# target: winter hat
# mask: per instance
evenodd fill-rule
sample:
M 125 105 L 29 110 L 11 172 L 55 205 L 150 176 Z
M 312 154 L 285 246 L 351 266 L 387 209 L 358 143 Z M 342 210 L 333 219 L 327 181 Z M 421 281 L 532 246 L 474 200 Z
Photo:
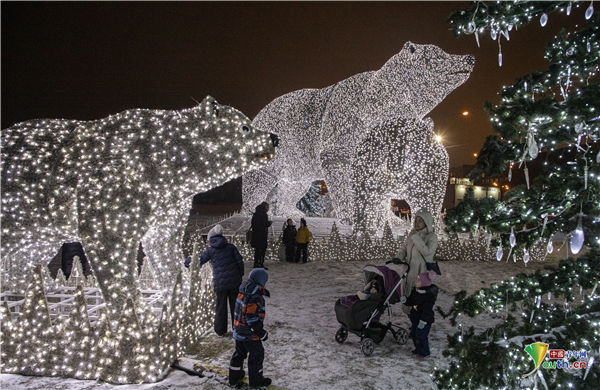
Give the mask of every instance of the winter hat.
M 217 224 L 209 231 L 208 235 L 208 239 L 209 239 L 214 236 L 222 235 L 223 231 L 223 227 L 219 224 Z
M 420 274 L 419 273 L 418 277 L 421 283 L 421 287 L 426 287 L 431 285 L 432 283 L 429 272 L 424 272 Z
M 249 279 L 261 286 L 264 287 L 268 280 L 268 274 L 264 268 L 255 268 L 250 272 L 249 277 Z

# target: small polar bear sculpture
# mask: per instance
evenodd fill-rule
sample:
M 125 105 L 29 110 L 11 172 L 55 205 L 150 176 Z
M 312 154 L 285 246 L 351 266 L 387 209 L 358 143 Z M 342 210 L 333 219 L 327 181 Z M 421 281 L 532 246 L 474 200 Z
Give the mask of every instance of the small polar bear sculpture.
M 163 289 L 174 282 L 177 270 L 181 268 L 183 256 L 180 244 L 192 197 L 197 193 L 206 191 L 265 164 L 274 152 L 270 135 L 253 129 L 249 118 L 234 108 L 220 104 L 208 95 L 198 106 L 182 110 L 133 109 L 95 121 L 59 120 L 33 120 L 16 124 L 2 132 L 2 262 L 7 288 L 23 292 L 35 264 L 49 262 L 64 242 L 81 241 L 103 294 L 109 304 L 113 315 L 119 312 L 125 299 L 137 295 L 137 276 L 136 253 L 141 241 L 149 259 L 160 274 Z
M 297 90 L 277 98 L 260 111 L 252 123 L 255 128 L 277 134 L 280 140 L 277 153 L 267 166 L 244 175 L 242 193 L 244 211 L 251 212 L 255 206 L 266 199 L 273 202 L 274 214 L 297 217 L 301 212 L 295 206 L 315 180 L 322 180 L 326 182 L 336 215 L 340 219 L 361 229 L 371 229 L 382 222 L 382 218 L 390 208 L 389 200 L 394 197 L 406 200 L 414 211 L 424 207 L 434 215 L 440 212 L 448 173 L 448 156 L 442 145 L 433 138 L 433 121 L 424 117 L 450 93 L 468 79 L 475 61 L 471 55 L 450 55 L 434 45 L 420 45 L 407 42 L 401 50 L 376 71 L 360 73 L 326 88 Z

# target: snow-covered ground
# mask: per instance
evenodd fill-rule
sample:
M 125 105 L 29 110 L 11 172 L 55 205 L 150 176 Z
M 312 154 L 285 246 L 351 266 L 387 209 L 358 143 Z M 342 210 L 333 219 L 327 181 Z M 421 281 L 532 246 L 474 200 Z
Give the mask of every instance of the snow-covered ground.
M 429 376 L 435 366 L 441 367 L 447 364 L 442 352 L 446 345 L 446 336 L 458 331 L 438 314 L 430 334 L 431 356 L 424 361 L 417 361 L 410 352 L 413 348 L 411 340 L 407 345 L 397 345 L 389 334 L 376 348 L 372 356 L 364 357 L 360 350 L 359 338 L 351 333 L 342 346 L 333 339 L 338 326 L 333 306 L 338 297 L 354 293 L 362 287 L 362 268 L 366 263 L 330 263 L 310 262 L 306 264 L 268 263 L 270 279 L 267 286 L 272 295 L 267 301 L 266 327 L 269 331 L 269 339 L 265 344 L 265 357 L 264 372 L 278 386 L 290 389 L 388 389 L 392 388 L 413 389 L 435 388 Z M 531 272 L 552 263 L 529 263 L 526 268 L 522 263 L 488 263 L 440 262 L 443 275 L 434 282 L 442 288 L 436 304 L 446 312 L 453 301 L 452 294 L 464 288 L 470 292 L 524 271 Z M 0 388 L 5 389 L 158 389 L 219 389 L 224 387 L 210 379 L 190 376 L 181 371 L 171 370 L 163 381 L 154 384 L 117 386 L 91 381 L 57 378 L 30 377 L 4 374 L 0 375 Z M 202 342 L 203 350 L 194 358 L 207 364 L 228 367 L 234 344 L 231 338 L 220 338 L 211 332 Z M 463 326 L 487 327 L 497 320 L 484 314 L 475 319 L 463 318 Z M 395 322 L 406 326 L 410 323 L 397 304 L 393 310 Z M 246 264 L 248 274 L 251 264 Z

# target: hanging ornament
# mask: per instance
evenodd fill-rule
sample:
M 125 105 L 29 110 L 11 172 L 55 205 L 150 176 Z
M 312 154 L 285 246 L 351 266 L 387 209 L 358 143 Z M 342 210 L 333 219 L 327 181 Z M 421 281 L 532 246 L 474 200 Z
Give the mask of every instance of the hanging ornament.
M 582 215 L 580 212 L 578 219 L 578 223 L 576 229 L 572 233 L 570 241 L 570 249 L 573 254 L 578 254 L 583 246 L 584 240 L 584 232 L 582 228 Z
M 551 293 L 549 290 L 548 295 L 548 300 L 551 300 Z
M 479 31 L 475 30 L 474 34 L 477 46 L 478 46 L 479 49 L 480 47 L 480 45 L 478 32 Z
M 497 30 L 495 29 L 491 29 L 491 38 L 492 40 L 496 40 L 497 38 Z
M 599 163 L 600 165 L 600 151 L 599 151 L 596 156 L 596 163 Z
M 585 19 L 588 20 L 591 18 L 594 12 L 593 3 L 593 1 L 592 1 L 589 6 L 586 10 L 585 15 Z
M 507 41 L 510 41 L 510 39 L 509 35 L 508 30 L 501 30 L 501 34 L 505 37 Z
M 548 254 L 551 254 L 552 253 L 554 248 L 553 249 L 553 244 L 551 240 L 550 240 L 547 245 L 546 250 Z
M 587 158 L 586 160 L 586 165 L 584 167 L 584 189 L 587 190 L 588 184 L 588 171 Z
M 576 124 L 574 128 L 576 133 L 578 133 L 578 134 L 582 132 L 584 126 L 584 122 L 579 122 L 581 123 Z
M 497 261 L 501 261 L 501 260 L 503 256 L 503 250 L 502 246 L 499 246 L 496 253 L 496 257 Z
M 547 223 L 547 219 L 548 217 L 546 213 L 545 215 L 541 215 L 544 217 L 544 220 L 541 233 L 540 236 L 542 237 L 544 233 Z
M 509 237 L 509 241 L 511 248 L 514 248 L 516 244 L 516 237 L 514 233 L 514 227 L 511 227 L 511 232 Z
M 530 260 L 530 256 L 527 250 L 525 248 L 524 251 L 523 260 L 524 264 L 527 264 Z
M 512 176 L 512 167 L 513 163 L 512 160 L 509 166 L 508 178 L 508 182 L 511 182 Z M 599 151 L 599 155 L 600 157 L 600 153 Z
M 587 49 L 588 53 L 591 52 L 591 44 L 589 40 L 587 42 Z
M 499 52 L 498 57 L 498 61 L 499 67 L 502 67 L 502 54 L 503 53 Z
M 524 173 L 526 181 L 527 188 L 529 191 L 530 187 L 530 184 L 528 170 L 527 166 L 525 165 L 524 169 Z
M 567 7 L 566 12 L 567 16 L 569 16 L 571 12 L 571 7 L 572 3 L 569 3 Z
M 547 23 L 548 19 L 548 15 L 545 13 L 543 13 L 540 18 L 540 25 L 543 27 L 545 27 Z
M 513 253 L 513 257 L 512 255 L 513 259 L 513 263 L 516 263 L 517 261 L 516 257 L 516 253 Z
M 536 296 L 535 299 L 536 307 L 539 309 L 541 305 L 542 301 L 542 300 L 541 296 Z
M 476 27 L 474 22 L 472 21 L 468 23 L 467 27 L 467 31 L 468 33 L 472 33 L 474 32 Z
M 593 357 L 592 355 L 588 361 L 587 367 L 583 378 L 583 380 L 584 382 L 586 378 L 591 369 L 591 368 L 594 363 L 595 359 L 594 355 Z
M 529 133 L 528 142 L 529 156 L 530 154 L 531 159 L 535 159 L 538 155 L 539 151 L 537 143 L 532 133 Z

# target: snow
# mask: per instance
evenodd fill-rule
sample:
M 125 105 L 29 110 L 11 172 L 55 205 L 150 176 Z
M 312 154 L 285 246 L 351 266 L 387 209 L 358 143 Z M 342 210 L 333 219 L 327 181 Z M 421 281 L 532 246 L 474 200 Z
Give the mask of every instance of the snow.
M 306 264 L 286 263 L 268 263 L 270 279 L 267 285 L 272 297 L 267 299 L 267 314 L 264 325 L 269 332 L 269 340 L 264 343 L 265 351 L 264 373 L 279 387 L 291 389 L 311 389 L 322 388 L 344 390 L 348 388 L 388 389 L 393 388 L 419 389 L 436 388 L 429 376 L 434 367 L 444 367 L 447 360 L 441 353 L 447 345 L 446 336 L 454 334 L 458 330 L 437 313 L 430 335 L 431 356 L 423 361 L 416 360 L 410 352 L 413 348 L 411 340 L 405 345 L 397 345 L 389 333 L 376 348 L 372 356 L 366 358 L 360 351 L 360 338 L 350 333 L 346 342 L 340 345 L 333 339 L 338 326 L 333 306 L 337 298 L 354 293 L 362 287 L 362 268 L 368 263 L 360 262 L 338 263 L 310 262 Z M 434 281 L 441 289 L 437 303 L 446 312 L 454 300 L 452 295 L 462 289 L 473 291 L 521 272 L 532 272 L 550 263 L 530 263 L 525 267 L 522 263 L 444 262 L 439 264 L 443 275 Z M 222 389 L 222 385 L 210 379 L 191 376 L 177 370 L 171 370 L 163 381 L 153 384 L 117 386 L 93 381 L 0 374 L 1 389 L 67 389 L 72 390 L 95 389 Z M 214 365 L 227 368 L 235 344 L 231 338 L 219 338 L 212 332 L 203 339 L 201 350 L 194 358 L 208 365 Z M 461 317 L 464 329 L 472 325 L 481 330 L 500 320 L 483 314 L 474 319 Z M 394 323 L 407 327 L 410 323 L 398 304 L 392 307 Z M 247 274 L 252 266 L 246 263 Z

